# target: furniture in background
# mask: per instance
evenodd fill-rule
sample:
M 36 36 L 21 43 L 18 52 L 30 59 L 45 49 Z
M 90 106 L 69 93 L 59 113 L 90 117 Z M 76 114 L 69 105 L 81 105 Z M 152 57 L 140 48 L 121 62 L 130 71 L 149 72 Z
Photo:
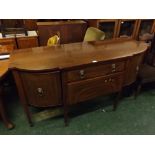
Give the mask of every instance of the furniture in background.
M 88 26 L 92 26 L 97 28 L 105 32 L 105 33 L 107 37 L 104 39 L 109 39 L 122 37 L 127 38 L 139 39 L 139 36 L 143 35 L 145 33 L 151 33 L 155 32 L 155 20 L 153 19 L 90 19 L 92 20 L 87 20 L 88 22 Z
M 24 24 L 27 31 L 37 31 L 37 19 L 22 19 L 24 20 Z
M 131 80 L 135 78 L 136 73 L 130 69 L 130 65 L 133 64 L 133 68 L 138 68 L 140 64 L 131 62 L 136 60 L 136 59 L 140 60 L 143 56 L 148 47 L 145 43 L 132 40 L 123 40 L 117 40 L 102 41 L 92 42 L 87 42 L 68 44 L 63 44 L 63 45 L 47 47 L 47 46 L 35 48 L 23 49 L 18 50 L 18 52 L 13 52 L 11 55 L 9 69 L 13 72 L 16 83 L 21 101 L 26 110 L 26 104 L 37 106 L 49 106 L 49 104 L 52 106 L 63 106 L 64 112 L 64 118 L 66 126 L 68 122 L 68 113 L 69 107 L 75 104 L 79 104 L 81 102 L 92 99 L 99 96 L 106 95 L 112 93 L 117 93 L 118 97 L 121 91 L 123 86 L 130 82 Z M 116 109 L 118 102 L 117 98 L 115 103 L 114 101 L 114 110 Z M 30 117 L 26 111 L 30 126 L 32 123 Z
M 36 35 L 32 36 L 22 36 L 7 38 L 0 38 L 0 45 L 10 45 L 10 44 L 14 46 L 14 49 L 19 49 L 28 48 L 35 47 L 39 46 L 38 41 L 38 36 Z
M 116 37 L 133 38 L 135 38 L 136 28 L 137 28 L 138 20 L 128 19 L 122 19 L 120 20 L 119 20 L 118 24 L 118 28 Z
M 16 39 L 15 38 L 0 38 L 0 45 L 13 45 L 15 50 L 17 48 Z
M 12 129 L 14 126 L 10 121 L 7 115 L 8 115 L 5 109 L 5 104 L 3 100 L 4 93 L 3 88 L 4 88 L 3 85 L 3 81 L 5 78 L 8 72 L 9 60 L 7 59 L 3 59 L 5 60 L 0 59 L 0 116 L 5 125 L 8 129 Z M 12 49 L 13 51 L 14 46 L 12 45 L 2 45 L 4 46 L 0 46 L 0 55 L 2 55 L 6 54 L 11 53 Z
M 28 31 L 37 31 L 40 43 L 39 46 L 46 46 L 47 44 L 47 40 L 58 32 L 60 32 L 61 38 L 60 42 L 61 44 L 66 43 L 79 42 L 83 41 L 84 35 L 86 31 L 87 27 L 93 27 L 97 28 L 101 30 L 105 33 L 105 39 L 110 39 L 123 37 L 127 39 L 130 38 L 137 39 L 146 33 L 148 33 L 152 34 L 155 30 L 155 20 L 153 19 L 100 19 L 80 20 L 71 20 L 63 19 L 65 20 L 57 19 L 19 19 L 21 20 L 16 19 L 12 20 L 6 19 L 8 20 L 2 19 L 4 20 L 0 20 L 0 22 L 13 27 L 23 27 Z M 37 46 L 35 44 L 33 47 Z
M 93 41 L 104 40 L 105 38 L 105 33 L 102 31 L 98 29 L 93 27 L 89 27 L 86 32 L 84 37 L 84 41 Z
M 11 19 L 1 19 L 0 22 L 1 32 L 3 37 L 10 36 L 20 35 L 27 36 L 27 31 L 25 27 L 24 22 L 22 19 L 15 19 L 17 20 Z
M 88 20 L 89 27 L 90 26 L 95 27 L 101 30 L 105 33 L 105 39 L 111 39 L 116 37 L 117 30 L 118 24 L 118 20 L 116 19 L 100 19 L 96 20 L 95 19 L 91 20 Z
M 141 38 L 143 35 L 148 34 L 153 34 L 155 30 L 155 20 L 153 19 L 140 19 L 142 20 L 138 20 L 137 28 L 136 32 L 136 36 L 134 37 L 138 38 Z
M 77 42 L 82 42 L 87 28 L 87 23 L 85 21 L 79 20 L 76 20 L 72 21 L 68 21 L 44 22 L 37 22 L 38 29 L 38 33 L 40 46 L 46 46 L 49 38 L 54 35 L 58 32 L 59 32 L 61 37 L 60 40 L 60 44 L 63 44 Z
M 28 36 L 26 37 L 20 37 L 16 38 L 18 49 L 28 48 L 37 47 L 39 46 L 38 41 L 38 36 Z
M 0 45 L 0 55 L 4 54 L 8 54 L 14 50 L 14 45 L 10 44 L 6 45 Z
M 34 20 L 15 19 L 1 19 L 0 22 L 0 41 L 0 45 L 4 45 L 13 44 L 15 49 L 17 48 L 19 49 L 24 48 L 28 48 L 40 46 L 38 44 L 38 37 L 36 32 L 36 27 L 33 26 L 32 23 L 34 24 Z M 34 27 L 35 29 L 33 29 Z

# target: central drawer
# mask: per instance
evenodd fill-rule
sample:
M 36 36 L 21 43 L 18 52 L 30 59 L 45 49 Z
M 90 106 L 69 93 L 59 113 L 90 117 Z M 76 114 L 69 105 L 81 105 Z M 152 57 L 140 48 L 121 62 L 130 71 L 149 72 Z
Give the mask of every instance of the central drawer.
M 124 70 L 125 65 L 124 61 L 118 61 L 120 62 L 116 62 L 107 64 L 96 64 L 93 66 L 82 67 L 82 69 L 78 69 L 70 71 L 67 72 L 67 82 L 72 82 L 82 80 L 88 79 L 96 77 L 108 75 L 113 73 L 120 72 Z
M 67 101 L 69 104 L 74 104 L 79 102 L 84 101 L 95 98 L 95 97 L 111 93 L 119 92 L 121 90 L 123 82 L 123 79 L 124 75 L 122 71 L 121 73 L 117 73 L 112 75 L 98 77 L 81 81 L 74 82 L 70 83 L 67 84 L 67 90 L 68 94 Z

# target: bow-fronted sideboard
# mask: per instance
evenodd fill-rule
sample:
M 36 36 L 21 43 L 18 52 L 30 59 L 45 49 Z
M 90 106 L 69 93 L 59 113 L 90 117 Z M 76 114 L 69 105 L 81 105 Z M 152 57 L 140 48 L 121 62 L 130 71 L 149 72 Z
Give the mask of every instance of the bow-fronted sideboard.
M 144 55 L 147 50 L 147 45 L 143 42 L 132 40 L 123 40 L 120 39 L 116 40 L 92 42 L 85 42 L 68 44 L 64 44 L 56 46 L 50 47 L 45 47 L 47 46 L 26 49 L 16 50 L 11 53 L 9 69 L 12 70 L 17 86 L 20 98 L 28 117 L 30 124 L 31 122 L 31 116 L 26 105 L 30 105 L 38 107 L 64 106 L 64 111 L 65 121 L 67 124 L 68 116 L 68 107 L 74 104 L 107 94 L 121 92 L 123 87 L 129 85 L 134 82 Z M 116 104 L 113 105 L 116 107 Z

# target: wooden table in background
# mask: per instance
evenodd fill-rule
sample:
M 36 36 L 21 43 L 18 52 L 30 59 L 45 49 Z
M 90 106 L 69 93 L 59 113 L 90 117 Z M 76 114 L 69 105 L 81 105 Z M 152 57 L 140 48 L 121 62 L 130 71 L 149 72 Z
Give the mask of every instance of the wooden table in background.
M 2 97 L 3 99 L 3 87 L 1 83 L 1 79 L 2 81 L 4 77 L 5 79 L 5 75 L 8 73 L 9 59 L 4 59 L 6 60 L 0 60 L 0 115 L 2 119 L 2 120 L 7 128 L 10 129 L 12 129 L 14 127 L 12 123 L 10 121 L 7 115 L 4 107 L 4 103 Z M 7 46 L 7 45 L 5 46 L 0 46 L 0 54 L 3 53 L 10 53 L 11 49 L 12 51 L 11 45 Z

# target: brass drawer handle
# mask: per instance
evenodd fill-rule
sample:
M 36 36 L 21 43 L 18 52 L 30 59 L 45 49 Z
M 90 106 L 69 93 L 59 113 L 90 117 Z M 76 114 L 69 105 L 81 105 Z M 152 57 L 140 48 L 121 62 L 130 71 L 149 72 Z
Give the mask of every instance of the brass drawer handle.
M 42 88 L 37 88 L 37 92 L 39 96 L 43 96 L 44 93 Z
M 84 70 L 80 70 L 80 78 L 83 79 L 85 78 L 85 71 Z
M 114 82 L 114 79 L 110 78 L 103 81 L 106 83 L 109 82 Z
M 107 83 L 109 81 L 107 79 L 103 82 Z
M 116 68 L 116 64 L 112 64 L 112 69 L 115 69 Z
M 116 65 L 114 64 L 112 64 L 112 72 L 115 72 L 116 70 Z

